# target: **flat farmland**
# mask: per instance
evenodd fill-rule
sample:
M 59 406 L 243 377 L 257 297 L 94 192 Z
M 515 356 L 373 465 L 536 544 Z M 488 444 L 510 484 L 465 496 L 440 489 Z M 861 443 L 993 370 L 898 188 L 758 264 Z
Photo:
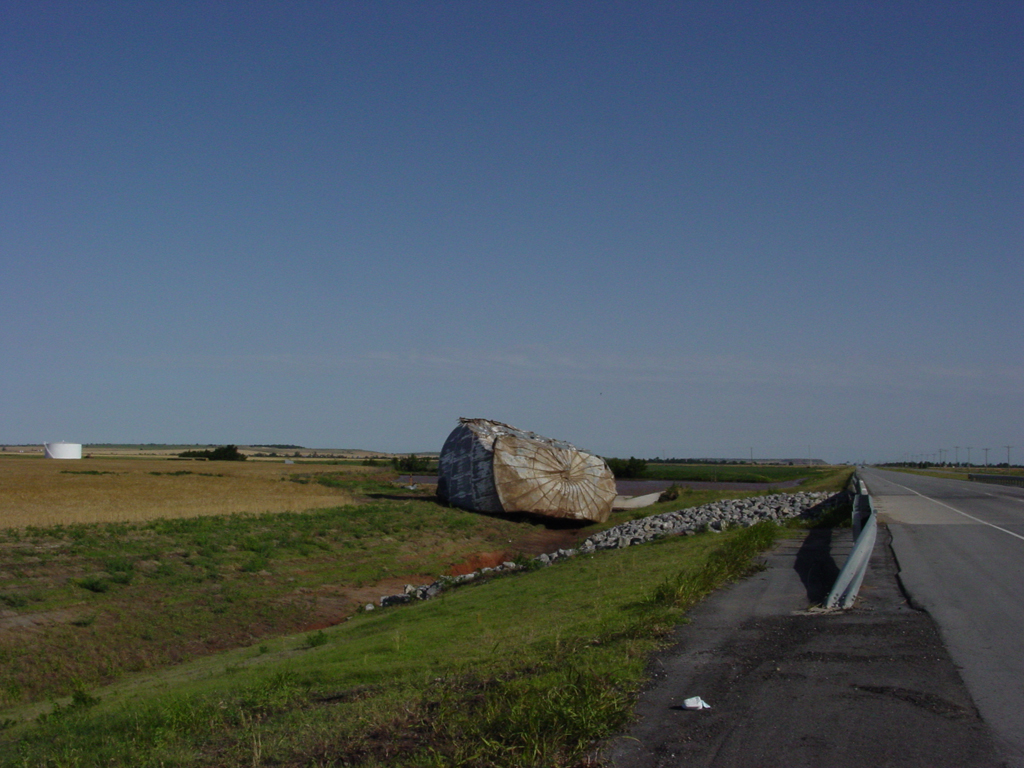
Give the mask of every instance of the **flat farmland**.
M 289 633 L 314 631 L 340 623 L 363 605 L 402 590 L 406 583 L 425 583 L 470 561 L 491 565 L 535 548 L 541 551 L 575 534 L 470 513 L 437 505 L 430 489 L 404 490 L 389 470 L 338 464 L 247 462 L 186 462 L 151 459 L 65 461 L 23 458 L 0 461 L 3 523 L 0 527 L 0 709 L 69 694 L 79 686 L 111 682 L 129 673 L 155 669 Z
M 162 458 L 95 458 L 70 461 L 18 456 L 0 457 L 0 528 L 106 522 L 132 522 L 163 518 L 183 518 L 240 513 L 293 512 L 351 504 L 355 500 L 349 490 L 308 481 L 320 473 L 366 475 L 368 467 L 255 461 L 233 462 L 179 461 Z
M 326 462 L 188 462 L 148 457 L 61 461 L 24 457 L 1 457 L 0 490 L 6 522 L 0 526 L 0 765 L 194 766 L 390 764 L 405 746 L 448 758 L 421 764 L 524 765 L 518 755 L 579 754 L 626 715 L 651 651 L 679 617 L 675 597 L 658 609 L 658 595 L 692 594 L 690 577 L 702 579 L 701 595 L 731 574 L 745 572 L 751 555 L 768 541 L 729 555 L 754 529 L 663 540 L 660 545 L 630 548 L 496 580 L 481 579 L 426 603 L 384 611 L 364 607 L 405 587 L 488 565 L 571 547 L 603 526 L 750 492 L 682 490 L 677 500 L 615 514 L 606 524 L 565 528 L 515 516 L 481 515 L 439 504 L 430 485 L 406 489 L 390 469 Z M 812 484 L 835 490 L 846 485 L 848 468 Z M 480 695 L 496 692 L 492 717 L 480 726 Z M 468 760 L 485 743 L 501 752 Z M 128 730 L 109 718 L 112 712 L 127 712 Z

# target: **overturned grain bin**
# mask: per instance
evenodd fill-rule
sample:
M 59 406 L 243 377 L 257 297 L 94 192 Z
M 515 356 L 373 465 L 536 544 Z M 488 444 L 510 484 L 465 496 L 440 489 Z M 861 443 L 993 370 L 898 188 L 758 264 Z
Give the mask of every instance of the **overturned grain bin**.
M 603 522 L 608 518 L 616 495 L 614 477 L 603 459 L 581 451 L 569 443 L 548 438 L 495 421 L 461 418 L 460 423 L 447 438 L 441 451 L 438 474 L 438 496 L 453 506 L 480 512 L 530 513 L 549 517 L 585 521 Z

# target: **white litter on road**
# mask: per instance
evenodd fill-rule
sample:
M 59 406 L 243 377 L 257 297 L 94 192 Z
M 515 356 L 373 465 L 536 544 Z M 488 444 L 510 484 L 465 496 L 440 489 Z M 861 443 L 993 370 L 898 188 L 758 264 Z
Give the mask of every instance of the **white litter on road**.
M 694 710 L 711 709 L 710 705 L 700 697 L 692 697 L 684 700 L 684 707 L 688 710 Z

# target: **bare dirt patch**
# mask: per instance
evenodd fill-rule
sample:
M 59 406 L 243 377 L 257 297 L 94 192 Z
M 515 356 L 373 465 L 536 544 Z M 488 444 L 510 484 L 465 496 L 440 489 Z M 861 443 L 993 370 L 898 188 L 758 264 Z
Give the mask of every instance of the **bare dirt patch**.
M 301 604 L 307 607 L 308 623 L 299 631 L 313 631 L 336 625 L 354 614 L 368 604 L 377 605 L 383 596 L 401 593 L 408 584 L 419 585 L 433 582 L 436 577 L 420 574 L 385 579 L 374 584 L 359 587 L 348 585 L 326 585 L 315 590 L 301 590 L 294 594 L 283 598 L 283 602 Z
M 20 613 L 10 610 L 0 611 L 0 638 L 2 633 L 15 630 L 35 630 L 58 624 L 65 624 L 80 620 L 83 614 L 82 609 L 70 608 L 30 613 Z

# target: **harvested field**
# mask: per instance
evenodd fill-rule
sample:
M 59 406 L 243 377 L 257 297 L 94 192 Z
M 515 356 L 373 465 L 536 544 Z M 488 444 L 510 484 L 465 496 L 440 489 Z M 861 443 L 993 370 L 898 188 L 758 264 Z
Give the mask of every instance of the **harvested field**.
M 300 511 L 351 504 L 355 498 L 347 490 L 314 482 L 290 482 L 293 476 L 307 478 L 318 473 L 366 475 L 367 467 L 337 465 L 323 466 L 261 461 L 227 462 L 179 461 L 160 458 L 98 458 L 69 461 L 0 456 L 0 528 L 100 522 L 132 522 L 160 518 L 181 518 L 220 514 Z

